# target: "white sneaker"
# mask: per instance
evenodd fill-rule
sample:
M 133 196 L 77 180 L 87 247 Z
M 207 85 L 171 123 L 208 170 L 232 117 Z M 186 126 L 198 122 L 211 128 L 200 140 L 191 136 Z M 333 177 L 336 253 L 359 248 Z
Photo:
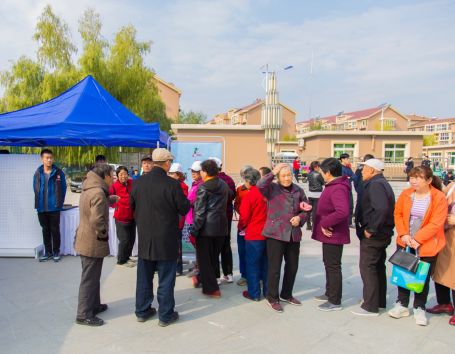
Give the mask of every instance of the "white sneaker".
M 223 281 L 222 278 L 217 278 L 217 284 L 220 285 L 221 285 Z
M 233 283 L 233 276 L 231 273 L 230 275 L 224 276 L 224 281 L 228 283 Z
M 416 308 L 418 309 L 414 309 L 414 317 L 417 325 L 423 326 L 427 326 L 428 322 L 426 317 L 425 310 L 424 310 L 420 308 Z
M 398 318 L 406 317 L 410 316 L 409 308 L 402 306 L 400 302 L 397 302 L 392 309 L 388 311 L 388 315 L 393 318 L 400 319 Z

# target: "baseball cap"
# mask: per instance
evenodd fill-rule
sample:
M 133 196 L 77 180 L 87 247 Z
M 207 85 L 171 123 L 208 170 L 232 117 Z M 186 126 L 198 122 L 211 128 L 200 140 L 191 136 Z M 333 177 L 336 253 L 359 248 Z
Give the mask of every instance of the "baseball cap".
M 194 161 L 190 168 L 192 171 L 196 171 L 197 172 L 201 171 L 201 161 Z
M 222 166 L 222 162 L 221 159 L 220 159 L 216 157 L 210 157 L 207 159 L 215 161 L 217 165 L 218 169 L 219 168 Z
M 383 171 L 384 169 L 384 162 L 378 159 L 370 159 L 366 161 L 360 164 L 362 164 L 368 166 L 378 171 Z
M 174 158 L 174 157 L 167 149 L 163 148 L 158 148 L 153 151 L 152 156 L 153 161 L 160 162 L 162 162 L 175 159 Z
M 153 160 L 151 156 L 152 155 L 146 155 L 141 159 L 141 164 L 143 161 L 150 160 L 148 161 L 153 161 Z
M 169 173 L 182 172 L 182 167 L 180 163 L 173 163 L 170 168 L 169 171 Z

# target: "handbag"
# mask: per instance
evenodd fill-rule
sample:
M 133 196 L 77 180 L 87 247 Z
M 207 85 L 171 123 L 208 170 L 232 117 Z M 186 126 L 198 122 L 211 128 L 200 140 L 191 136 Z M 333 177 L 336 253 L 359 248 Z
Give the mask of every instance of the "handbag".
M 423 291 L 429 271 L 430 267 L 429 263 L 423 261 L 419 261 L 417 271 L 413 273 L 399 266 L 394 265 L 392 271 L 391 279 L 391 283 L 397 286 L 407 289 L 416 293 L 420 293 Z
M 419 257 L 416 255 L 412 254 L 406 250 L 402 249 L 397 249 L 393 255 L 389 258 L 389 262 L 391 262 L 394 266 L 398 266 L 410 272 L 415 274 L 417 272 L 419 263 Z

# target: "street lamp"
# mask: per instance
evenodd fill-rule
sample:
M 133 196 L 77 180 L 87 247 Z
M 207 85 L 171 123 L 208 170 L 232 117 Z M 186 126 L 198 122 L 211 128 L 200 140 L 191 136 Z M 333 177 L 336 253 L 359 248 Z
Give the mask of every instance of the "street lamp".
M 270 161 L 270 166 L 272 166 L 273 157 L 275 148 L 275 145 L 279 138 L 279 132 L 282 126 L 282 108 L 279 103 L 278 92 L 276 86 L 276 71 L 269 71 L 268 64 L 265 65 L 266 83 L 265 88 L 266 92 L 264 104 L 262 108 L 261 121 L 261 127 L 265 132 L 265 138 L 267 146 L 267 151 Z M 290 64 L 281 70 L 288 70 L 294 68 Z

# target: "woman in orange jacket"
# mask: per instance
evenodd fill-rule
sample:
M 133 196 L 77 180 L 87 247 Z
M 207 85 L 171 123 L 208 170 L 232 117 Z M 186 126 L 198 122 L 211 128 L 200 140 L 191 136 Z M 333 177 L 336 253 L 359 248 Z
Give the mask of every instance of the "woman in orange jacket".
M 409 174 L 411 187 L 403 191 L 399 197 L 395 206 L 394 216 L 397 233 L 397 248 L 410 247 L 411 251 L 418 254 L 421 260 L 430 263 L 430 268 L 423 291 L 414 295 L 414 315 L 416 324 L 424 326 L 428 324 L 425 314 L 425 307 L 428 295 L 430 276 L 434 268 L 437 254 L 445 245 L 444 225 L 447 217 L 448 207 L 444 193 L 441 191 L 442 187 L 441 181 L 436 177 L 434 177 L 431 168 L 420 166 L 412 169 Z M 389 316 L 396 318 L 405 317 L 411 315 L 408 308 L 410 295 L 410 291 L 398 286 L 398 299 L 393 309 L 388 312 Z

